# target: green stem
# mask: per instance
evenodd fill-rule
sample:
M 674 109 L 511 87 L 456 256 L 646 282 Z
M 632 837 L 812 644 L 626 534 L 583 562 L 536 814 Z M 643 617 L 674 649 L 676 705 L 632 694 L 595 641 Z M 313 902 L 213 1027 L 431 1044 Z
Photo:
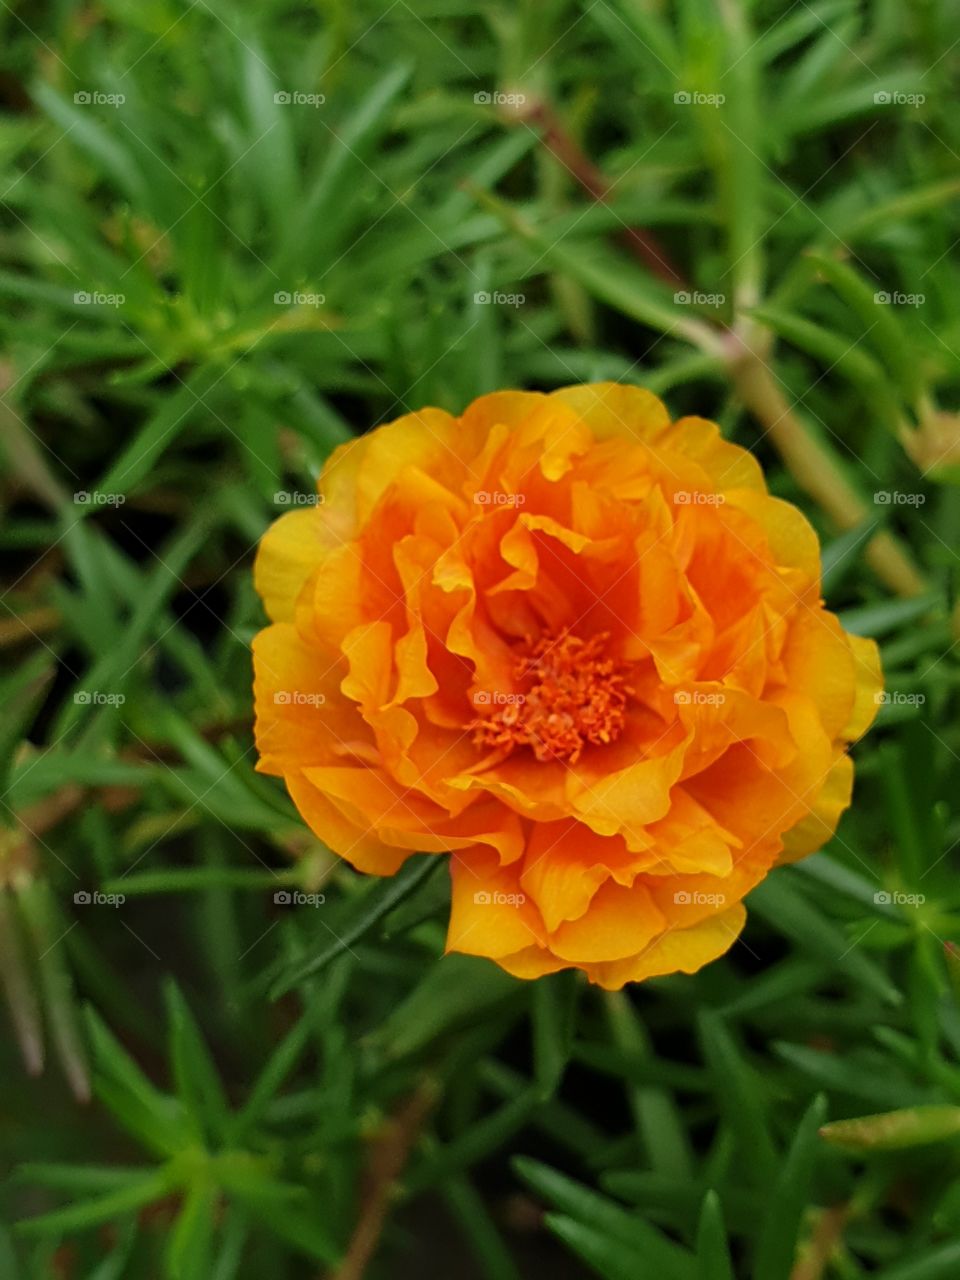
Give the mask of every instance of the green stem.
M 763 358 L 745 345 L 739 346 L 730 366 L 734 385 L 743 402 L 759 420 L 799 486 L 816 501 L 842 531 L 857 527 L 872 515 L 870 508 L 840 471 L 832 450 L 814 437 L 798 418 Z M 865 558 L 881 580 L 896 593 L 908 597 L 920 595 L 929 590 L 924 577 L 905 548 L 888 531 L 880 531 L 873 536 L 865 548 Z

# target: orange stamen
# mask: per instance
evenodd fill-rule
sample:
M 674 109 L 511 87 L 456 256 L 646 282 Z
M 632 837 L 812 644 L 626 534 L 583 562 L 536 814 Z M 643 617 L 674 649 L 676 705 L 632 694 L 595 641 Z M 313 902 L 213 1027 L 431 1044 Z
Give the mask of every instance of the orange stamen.
M 515 666 L 514 675 L 523 688 L 519 694 L 502 695 L 506 702 L 485 716 L 478 717 L 470 723 L 476 746 L 512 751 L 517 746 L 530 746 L 537 760 L 564 759 L 575 764 L 586 745 L 606 745 L 616 740 L 624 729 L 626 704 L 632 691 L 625 681 L 625 664 L 605 654 L 610 633 L 600 633 L 585 641 L 566 630 L 554 635 L 546 634 L 534 643 L 528 641 Z

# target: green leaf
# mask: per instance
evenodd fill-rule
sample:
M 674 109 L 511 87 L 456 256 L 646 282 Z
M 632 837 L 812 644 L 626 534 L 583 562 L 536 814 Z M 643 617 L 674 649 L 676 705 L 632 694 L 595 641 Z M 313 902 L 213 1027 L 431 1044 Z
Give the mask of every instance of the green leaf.
M 521 1275 L 488 1210 L 484 1199 L 466 1178 L 461 1176 L 446 1179 L 440 1190 L 452 1213 L 456 1218 L 468 1243 L 472 1257 L 482 1272 L 484 1280 L 522 1280 Z
M 181 1209 L 168 1240 L 165 1256 L 165 1267 L 168 1280 L 209 1280 L 213 1248 L 213 1239 L 218 1196 L 217 1189 L 207 1176 L 200 1175 L 186 1193 Z
M 0 1273 L 8 1280 L 24 1280 L 24 1274 L 17 1259 L 12 1241 L 8 1232 L 4 1227 L 0 1225 Z
M 0 703 L 4 708 L 4 715 L 0 730 L 0 784 L 5 795 L 9 787 L 14 753 L 54 676 L 55 670 L 51 654 L 44 648 L 22 664 L 0 683 Z
M 451 952 L 434 962 L 410 993 L 385 1019 L 371 1038 L 371 1043 L 392 1059 L 415 1054 L 452 1029 L 492 1016 L 497 1009 L 511 1001 L 517 1006 L 525 996 L 517 980 L 486 959 Z
M 229 1119 L 229 1108 L 217 1070 L 203 1037 L 179 989 L 172 980 L 168 980 L 165 989 L 170 1035 L 171 1064 L 178 1095 L 193 1122 L 198 1139 L 208 1138 L 215 1141 L 225 1134 Z
M 697 1234 L 697 1273 L 699 1280 L 735 1280 L 720 1199 L 716 1192 L 711 1189 L 704 1198 Z
M 592 1261 L 597 1256 L 610 1257 L 620 1267 L 630 1258 L 635 1268 L 640 1262 L 651 1268 L 651 1275 L 661 1275 L 667 1280 L 693 1280 L 693 1255 L 687 1250 L 675 1244 L 641 1217 L 545 1165 L 524 1157 L 517 1157 L 513 1163 L 518 1175 L 535 1191 L 566 1216 L 560 1220 L 554 1214 L 552 1222 L 561 1221 L 566 1225 L 558 1233 L 571 1244 L 576 1240 L 578 1252 Z M 609 1253 L 603 1249 L 603 1244 L 609 1244 Z
M 185 1112 L 179 1102 L 155 1088 L 101 1021 L 98 1015 L 88 1006 L 85 1011 L 96 1070 L 94 1076 L 94 1090 L 122 1124 L 149 1149 L 161 1155 L 172 1155 L 188 1147 L 192 1137 Z
M 237 49 L 241 70 L 241 81 L 252 134 L 251 145 L 242 160 L 245 169 L 251 176 L 261 199 L 269 211 L 275 235 L 281 235 L 286 229 L 291 215 L 298 203 L 296 158 L 291 127 L 292 108 L 276 101 L 277 91 L 281 88 L 269 67 L 263 49 L 254 35 L 247 32 Z
M 155 466 L 159 458 L 185 430 L 198 413 L 210 413 L 203 401 L 223 375 L 213 367 L 207 366 L 192 372 L 169 396 L 161 399 L 155 412 L 137 432 L 97 483 L 96 490 L 101 493 L 126 495 L 136 488 Z M 81 513 L 88 508 L 80 507 Z
M 631 1246 L 606 1234 L 592 1225 L 555 1213 L 547 1213 L 544 1218 L 546 1225 L 570 1248 L 587 1262 L 595 1272 L 605 1280 L 693 1280 L 694 1272 L 690 1266 L 666 1266 L 654 1255 L 639 1246 Z
M 564 245 L 548 238 L 535 225 L 504 202 L 489 193 L 478 191 L 477 198 L 500 217 L 506 227 L 530 247 L 535 264 L 544 263 L 564 273 L 580 283 L 592 296 L 645 325 L 669 335 L 675 334 L 712 355 L 722 354 L 721 340 L 705 322 L 688 317 L 686 305 L 672 302 L 673 291 L 643 272 L 625 257 L 591 244 Z
M 409 1192 L 415 1194 L 431 1186 L 440 1186 L 449 1174 L 462 1171 L 475 1165 L 506 1144 L 528 1121 L 541 1102 L 539 1089 L 531 1089 L 506 1103 L 493 1113 L 475 1121 L 447 1144 L 439 1145 L 406 1181 Z
M 377 881 L 361 898 L 349 920 L 340 923 L 339 934 L 333 943 L 314 957 L 303 959 L 291 966 L 272 988 L 271 995 L 277 998 L 307 978 L 318 974 L 336 958 L 366 935 L 391 911 L 420 885 L 428 876 L 436 871 L 441 860 L 434 855 L 415 855 L 408 859 L 394 877 Z
M 28 1163 L 18 1167 L 17 1180 L 68 1192 L 93 1192 L 106 1190 L 116 1190 L 149 1177 L 153 1171 L 150 1167 L 125 1166 L 107 1166 L 53 1163 Z
M 937 609 L 941 601 L 934 595 L 928 594 L 904 600 L 888 600 L 880 604 L 842 611 L 838 616 L 845 629 L 857 635 L 874 638 L 923 618 Z
M 580 990 L 579 975 L 573 970 L 543 977 L 532 985 L 532 1023 L 534 1074 L 542 1097 L 546 1098 L 556 1092 L 570 1056 Z
M 288 233 L 281 247 L 276 272 L 282 278 L 292 273 L 297 261 L 322 261 L 332 250 L 347 219 L 355 194 L 358 176 L 369 173 L 365 158 L 371 146 L 386 126 L 389 114 L 410 74 L 409 66 L 393 67 L 374 82 L 357 107 L 346 120 L 341 120 L 335 133 L 318 117 L 319 128 L 327 142 L 326 158 L 312 188 L 305 194 L 299 210 L 293 210 L 287 221 Z
M 960 1268 L 960 1242 L 951 1242 L 928 1250 L 924 1250 L 899 1264 L 875 1273 L 876 1280 L 954 1280 Z
M 88 107 L 69 103 L 44 81 L 38 81 L 33 88 L 33 97 L 43 109 L 71 138 L 72 144 L 80 147 L 93 161 L 97 168 L 120 186 L 136 207 L 143 207 L 148 203 L 146 186 L 127 139 L 120 130 L 112 131 L 102 126 Z
M 823 363 L 827 371 L 848 378 L 862 393 L 878 419 L 895 431 L 899 422 L 894 388 L 887 381 L 882 365 L 858 346 L 850 343 L 848 335 L 834 331 L 822 324 L 768 305 L 754 308 L 751 315 L 795 346 Z
M 271 1231 L 306 1256 L 328 1266 L 333 1266 L 338 1263 L 341 1251 L 326 1226 L 322 1224 L 320 1205 L 301 1209 L 285 1204 L 274 1198 L 267 1200 L 258 1195 L 233 1187 L 233 1193 L 240 1198 L 251 1214 L 257 1218 Z
M 792 883 L 788 873 L 781 871 L 767 879 L 750 893 L 749 906 L 778 930 L 794 940 L 802 949 L 846 971 L 855 980 L 890 1004 L 901 1003 L 902 996 L 879 967 L 854 946 L 843 931 L 827 919 L 815 905 Z
M 877 301 L 878 295 L 895 291 L 892 283 L 879 286 L 867 280 L 850 264 L 823 250 L 811 249 L 808 254 L 811 261 L 856 313 L 887 368 L 910 404 L 915 404 L 923 389 L 921 373 L 912 342 L 903 325 L 895 314 L 895 308 Z
M 731 1032 L 715 1013 L 701 1013 L 699 1023 L 705 1057 L 712 1071 L 714 1088 L 727 1124 L 736 1138 L 742 1160 L 750 1160 L 749 1182 L 768 1186 L 778 1163 L 770 1134 L 768 1109 L 763 1082 L 747 1063 Z
M 931 1105 L 914 1107 L 892 1112 L 833 1122 L 822 1127 L 820 1135 L 829 1142 L 850 1149 L 864 1152 L 901 1150 L 960 1138 L 960 1107 Z
M 59 1237 L 69 1232 L 83 1230 L 122 1218 L 169 1194 L 176 1184 L 169 1169 L 165 1168 L 147 1177 L 130 1180 L 127 1186 L 106 1195 L 20 1222 L 15 1228 L 22 1235 Z
M 804 1212 L 811 1199 L 811 1186 L 817 1150 L 818 1132 L 826 1114 L 826 1098 L 819 1094 L 811 1104 L 799 1125 L 784 1162 L 777 1176 L 757 1238 L 752 1273 L 755 1280 L 789 1280 L 797 1258 L 797 1248 Z
M 666 1087 L 641 1087 L 630 1085 L 628 1095 L 638 1136 L 652 1168 L 664 1174 L 688 1178 L 692 1176 L 693 1163 L 689 1140 L 671 1090 Z M 653 1057 L 649 1039 L 635 1008 L 623 992 L 606 993 L 604 1004 L 616 1049 L 628 1055 L 632 1062 L 638 1064 Z
M 872 1055 L 869 1062 L 864 1062 L 862 1053 L 858 1055 L 821 1051 L 804 1045 L 775 1042 L 773 1048 L 775 1053 L 821 1087 L 853 1097 L 866 1099 L 878 1105 L 896 1106 L 908 1100 L 922 1105 L 930 1095 L 930 1091 L 921 1089 L 903 1079 L 901 1072 L 888 1062 L 887 1072 L 879 1072 L 876 1057 Z
M 265 1111 L 306 1050 L 315 1031 L 314 1020 L 309 1012 L 303 1015 L 274 1049 L 266 1065 L 255 1081 L 245 1103 L 228 1127 L 229 1141 L 236 1142 L 260 1121 Z

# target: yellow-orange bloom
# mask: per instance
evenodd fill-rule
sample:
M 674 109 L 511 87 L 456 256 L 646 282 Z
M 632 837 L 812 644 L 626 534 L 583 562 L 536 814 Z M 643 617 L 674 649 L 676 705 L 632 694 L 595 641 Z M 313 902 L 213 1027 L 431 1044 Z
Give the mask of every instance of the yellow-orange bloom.
M 853 772 L 846 746 L 868 728 L 882 683 L 876 645 L 847 634 L 821 603 L 818 538 L 800 511 L 771 495 L 751 454 L 723 440 L 715 424 L 692 416 L 672 423 L 662 403 L 642 389 L 603 383 L 540 394 L 507 391 L 478 398 L 459 418 L 428 407 L 336 449 L 320 478 L 318 502 L 287 513 L 263 537 L 255 579 L 273 623 L 254 640 L 256 733 L 262 771 L 282 777 L 307 824 L 330 848 L 364 872 L 391 876 L 411 852 L 449 853 L 453 892 L 448 948 L 489 957 L 522 978 L 575 966 L 606 987 L 677 971 L 692 972 L 729 949 L 744 924 L 743 897 L 775 864 L 813 851 L 829 837 L 850 798 Z

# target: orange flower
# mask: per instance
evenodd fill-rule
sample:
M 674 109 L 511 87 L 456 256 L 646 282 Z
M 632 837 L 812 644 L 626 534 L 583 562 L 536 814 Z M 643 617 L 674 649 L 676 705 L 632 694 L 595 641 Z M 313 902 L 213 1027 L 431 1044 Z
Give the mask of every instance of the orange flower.
M 743 897 L 775 864 L 811 852 L 828 839 L 850 798 L 853 768 L 845 749 L 873 720 L 881 680 L 876 645 L 845 633 L 821 602 L 819 548 L 815 533 L 798 509 L 769 495 L 756 460 L 699 417 L 671 422 L 663 405 L 643 389 L 602 383 L 542 394 L 503 392 L 481 397 L 459 419 L 431 407 L 404 417 L 334 451 L 320 479 L 318 503 L 287 513 L 264 535 L 255 578 L 272 622 L 254 641 L 258 768 L 282 778 L 315 835 L 361 871 L 391 876 L 411 852 L 449 853 L 453 888 L 448 949 L 490 957 L 512 973 L 527 978 L 575 965 L 606 988 L 676 971 L 692 972 L 729 949 L 744 924 Z

